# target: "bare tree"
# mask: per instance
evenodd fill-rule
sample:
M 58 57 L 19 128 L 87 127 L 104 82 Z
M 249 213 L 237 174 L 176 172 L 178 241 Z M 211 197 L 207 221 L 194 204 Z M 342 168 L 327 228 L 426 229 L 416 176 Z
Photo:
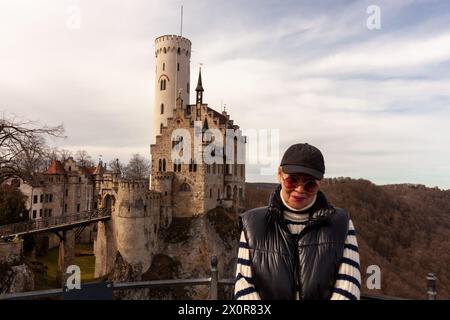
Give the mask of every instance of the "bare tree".
M 94 162 L 92 158 L 88 153 L 86 150 L 78 150 L 75 154 L 75 159 L 78 165 L 82 167 L 90 167 L 94 166 Z
M 73 153 L 69 150 L 65 149 L 59 149 L 58 151 L 59 159 L 61 162 L 65 162 L 69 157 L 73 157 Z
M 114 159 L 116 160 L 111 160 L 108 164 L 111 169 L 115 174 L 119 174 L 121 177 L 125 172 L 125 165 L 118 160 L 120 159 Z
M 125 169 L 124 177 L 127 179 L 133 180 L 144 179 L 148 178 L 150 171 L 150 161 L 142 156 L 138 153 L 133 155 Z
M 43 126 L 35 122 L 27 121 L 19 121 L 15 119 L 7 119 L 3 117 L 0 120 L 0 183 L 12 177 L 19 177 L 28 180 L 38 171 L 42 169 L 44 157 L 43 156 L 48 149 L 45 138 L 50 137 L 63 137 L 64 129 L 62 125 L 53 127 Z

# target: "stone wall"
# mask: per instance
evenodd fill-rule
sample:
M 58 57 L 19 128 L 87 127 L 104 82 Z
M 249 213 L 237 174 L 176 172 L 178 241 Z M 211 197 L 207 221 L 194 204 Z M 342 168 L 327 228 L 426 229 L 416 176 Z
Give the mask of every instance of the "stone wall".
M 4 263 L 13 264 L 19 262 L 21 259 L 23 247 L 23 240 L 16 241 L 12 242 L 2 242 L 0 239 L 0 263 Z
M 119 254 L 124 263 L 131 266 L 134 270 L 134 273 L 143 273 L 148 269 L 152 261 L 152 257 L 158 248 L 158 234 L 160 227 L 160 223 L 161 215 L 160 211 L 161 203 L 161 197 L 160 193 L 148 190 L 148 180 L 134 182 L 120 181 L 117 193 L 113 194 L 114 199 L 113 203 L 111 221 L 98 223 L 97 234 L 97 238 L 94 244 L 94 251 L 96 258 L 95 277 L 107 275 L 114 271 L 117 254 Z M 125 281 L 128 279 L 121 279 Z

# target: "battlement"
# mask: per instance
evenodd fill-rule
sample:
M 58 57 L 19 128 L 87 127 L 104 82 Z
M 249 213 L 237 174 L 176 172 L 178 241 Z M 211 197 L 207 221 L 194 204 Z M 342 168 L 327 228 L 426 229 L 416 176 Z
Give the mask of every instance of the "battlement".
M 156 179 L 161 180 L 168 179 L 172 179 L 174 175 L 174 172 L 159 172 L 154 175 L 155 180 Z
M 155 54 L 156 58 L 159 54 L 165 54 L 171 52 L 178 52 L 179 55 L 183 55 L 189 58 L 191 54 L 191 41 L 187 39 L 180 36 L 170 35 L 167 35 L 156 38 L 155 43 Z
M 149 183 L 148 179 L 145 179 L 141 180 L 131 181 L 121 180 L 119 183 L 119 189 L 122 190 L 126 191 L 127 190 L 148 190 L 148 187 Z
M 178 35 L 162 35 L 164 36 L 160 36 L 155 39 L 155 44 L 166 43 L 168 42 L 181 43 L 191 46 L 192 42 L 188 39 Z

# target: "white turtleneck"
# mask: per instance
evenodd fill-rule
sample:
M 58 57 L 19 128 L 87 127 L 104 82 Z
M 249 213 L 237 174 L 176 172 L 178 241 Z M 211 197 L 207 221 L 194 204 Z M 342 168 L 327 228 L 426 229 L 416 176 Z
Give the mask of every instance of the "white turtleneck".
M 294 212 L 301 212 L 306 210 L 312 207 L 314 204 L 317 198 L 317 193 L 314 197 L 313 201 L 309 204 L 303 208 L 299 209 L 296 209 L 289 206 L 283 197 L 282 192 L 282 190 L 280 190 L 280 197 L 284 205 L 290 210 Z

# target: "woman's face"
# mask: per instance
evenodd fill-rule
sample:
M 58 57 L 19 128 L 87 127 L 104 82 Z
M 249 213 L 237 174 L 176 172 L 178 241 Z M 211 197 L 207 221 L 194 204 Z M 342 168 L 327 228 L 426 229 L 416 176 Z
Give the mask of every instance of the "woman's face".
M 278 172 L 278 176 L 282 189 L 281 194 L 285 202 L 291 207 L 295 209 L 301 209 L 311 204 L 313 200 L 319 189 L 320 183 L 321 182 L 306 174 L 289 174 L 283 173 L 281 167 L 279 167 Z M 290 175 L 294 177 L 294 181 L 300 182 L 291 187 L 291 183 L 292 179 L 288 180 Z M 310 190 L 305 190 L 305 185 L 310 180 L 308 187 L 306 189 Z M 314 188 L 314 183 L 318 185 Z

